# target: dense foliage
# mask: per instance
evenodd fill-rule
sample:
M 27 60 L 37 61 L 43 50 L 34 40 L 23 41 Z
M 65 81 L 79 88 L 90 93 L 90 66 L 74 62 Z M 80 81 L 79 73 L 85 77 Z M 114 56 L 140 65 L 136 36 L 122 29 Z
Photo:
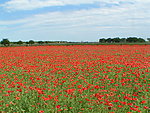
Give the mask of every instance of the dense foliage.
M 118 38 L 110 38 L 104 39 L 106 38 L 99 39 L 99 42 L 104 43 L 138 43 L 147 42 L 142 38 L 132 37 L 126 38 L 122 38 L 116 37 Z
M 2 44 L 5 46 L 9 46 L 10 45 L 10 41 L 8 39 L 4 39 L 1 41 L 1 45 Z

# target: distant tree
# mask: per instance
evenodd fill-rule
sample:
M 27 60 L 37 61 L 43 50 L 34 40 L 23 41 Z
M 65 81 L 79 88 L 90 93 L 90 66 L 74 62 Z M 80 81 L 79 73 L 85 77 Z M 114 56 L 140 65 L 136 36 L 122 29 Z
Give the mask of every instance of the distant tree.
M 138 42 L 142 42 L 140 43 L 145 42 L 147 42 L 142 38 L 138 38 Z
M 30 39 L 29 44 L 31 44 L 31 45 L 35 43 L 32 39 L 31 41 Z
M 48 41 L 44 41 L 44 43 L 48 44 L 50 42 Z
M 119 43 L 121 41 L 119 37 L 115 37 L 117 38 L 113 38 L 112 41 L 112 42 Z
M 10 45 L 10 41 L 8 39 L 4 39 L 1 41 L 1 45 L 2 44 L 5 46 L 9 46 Z
M 43 44 L 45 42 L 41 41 L 38 41 L 38 44 Z
M 132 43 L 138 42 L 138 38 L 136 37 L 130 37 L 126 39 L 127 42 Z
M 148 38 L 147 39 L 150 43 L 150 38 Z
M 21 41 L 19 41 L 16 43 L 20 45 L 24 43 L 20 40 Z
M 27 44 L 29 44 L 29 42 L 24 42 Z
M 99 39 L 100 44 L 101 43 L 105 43 L 106 41 L 106 39 L 102 38 L 103 39 Z
M 17 42 L 10 42 L 13 44 L 17 44 Z
M 126 42 L 126 38 L 122 38 L 121 37 L 120 42 L 125 43 Z
M 107 44 L 108 43 L 111 43 L 113 40 L 110 38 L 106 39 Z

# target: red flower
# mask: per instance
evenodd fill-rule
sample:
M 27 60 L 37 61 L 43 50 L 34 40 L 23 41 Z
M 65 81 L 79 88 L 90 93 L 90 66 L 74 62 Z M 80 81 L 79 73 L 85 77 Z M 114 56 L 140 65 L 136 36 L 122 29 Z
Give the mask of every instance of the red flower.
M 118 107 L 122 108 L 124 106 L 118 105 Z
M 108 108 L 110 111 L 112 107 L 108 107 Z
M 112 102 L 119 102 L 119 100 L 115 100 Z
M 39 113 L 43 113 L 45 112 L 41 110 L 40 112 L 39 110 Z
M 11 93 L 15 91 L 10 91 L 10 90 L 6 92 Z
M 149 109 L 149 107 L 145 106 L 144 105 L 144 109 Z
M 142 104 L 146 103 L 146 101 L 141 101 L 140 104 Z
M 84 100 L 89 101 L 91 100 L 86 98 L 86 99 Z
M 55 107 L 59 109 L 61 106 L 62 105 L 58 105 Z
M 99 89 L 101 87 L 97 85 L 94 86 L 95 89 Z
M 65 91 L 68 93 L 69 94 L 73 93 L 76 89 L 69 89 Z
M 78 85 L 78 88 L 81 88 L 82 86 L 83 85 Z
M 133 104 L 134 103 L 129 103 L 126 105 L 128 105 L 132 106 Z
M 41 98 L 45 101 L 53 99 L 48 97 L 49 98 L 43 97 Z
M 45 93 L 41 90 L 37 90 L 38 94 L 43 94 Z
M 19 100 L 20 98 L 21 97 L 16 97 L 16 100 Z
M 22 89 L 16 89 L 16 91 L 22 92 Z
M 130 107 L 131 110 L 136 111 L 137 111 L 137 108 Z

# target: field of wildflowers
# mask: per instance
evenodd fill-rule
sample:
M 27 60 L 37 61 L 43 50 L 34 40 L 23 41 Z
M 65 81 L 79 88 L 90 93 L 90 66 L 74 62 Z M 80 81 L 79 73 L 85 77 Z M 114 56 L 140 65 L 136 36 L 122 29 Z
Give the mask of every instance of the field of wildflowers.
M 150 70 L 150 45 L 99 45 L 95 46 L 89 45 L 81 46 L 83 45 L 76 45 L 74 46 L 49 46 L 15 47 L 1 47 L 0 50 L 0 111 L 8 113 L 77 113 L 143 113 L 150 113 Z

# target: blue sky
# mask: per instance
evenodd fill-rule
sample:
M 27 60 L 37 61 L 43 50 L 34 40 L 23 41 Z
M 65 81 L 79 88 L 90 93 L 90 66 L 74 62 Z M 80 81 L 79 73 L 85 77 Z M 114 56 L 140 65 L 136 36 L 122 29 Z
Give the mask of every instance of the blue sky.
M 149 8 L 150 4 L 150 0 L 131 0 L 133 1 L 125 0 L 0 0 L 0 39 L 7 38 L 12 41 L 16 41 L 21 40 L 25 41 L 30 40 L 55 40 L 78 41 L 98 41 L 99 38 L 118 37 L 122 37 L 135 36 L 139 37 L 146 38 L 150 37 L 150 31 L 149 33 L 150 25 L 150 12 Z

